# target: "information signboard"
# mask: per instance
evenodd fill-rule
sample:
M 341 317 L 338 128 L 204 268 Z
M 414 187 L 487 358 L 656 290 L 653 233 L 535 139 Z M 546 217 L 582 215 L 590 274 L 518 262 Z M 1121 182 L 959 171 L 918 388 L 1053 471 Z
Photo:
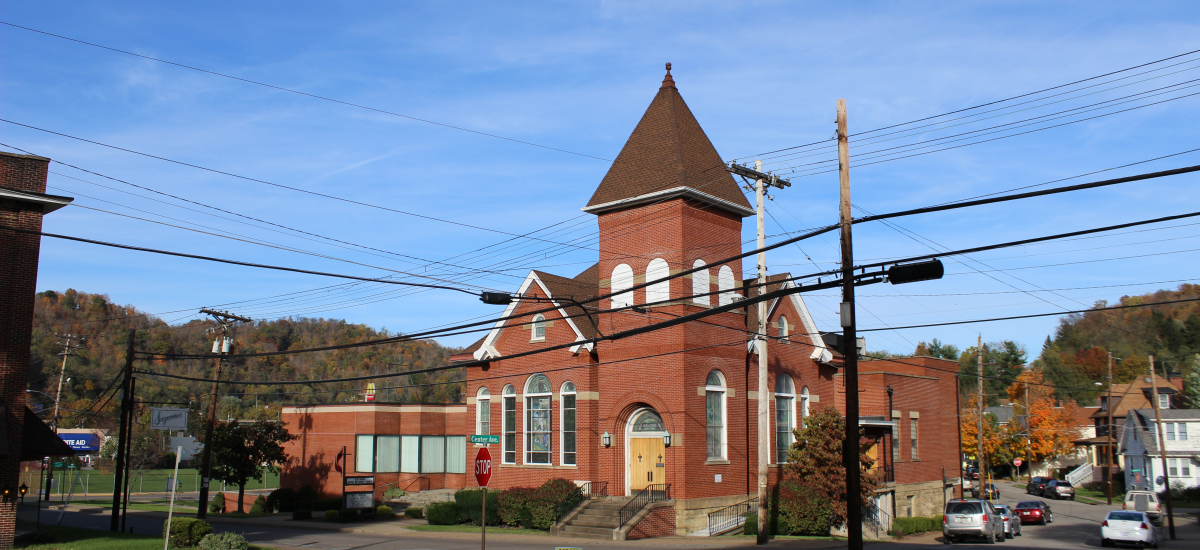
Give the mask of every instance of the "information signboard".
M 187 430 L 187 421 L 188 409 L 176 408 L 151 408 L 151 422 L 150 428 L 158 430 Z
M 345 485 L 351 486 L 374 485 L 375 480 L 374 476 L 349 476 L 345 478 Z
M 344 508 L 349 509 L 374 509 L 374 492 L 350 492 L 344 494 Z

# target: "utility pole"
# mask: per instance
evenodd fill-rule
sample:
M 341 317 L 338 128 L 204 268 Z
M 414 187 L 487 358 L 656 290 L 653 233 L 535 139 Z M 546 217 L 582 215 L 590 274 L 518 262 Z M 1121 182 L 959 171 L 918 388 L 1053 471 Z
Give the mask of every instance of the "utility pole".
M 72 345 L 71 340 L 75 337 L 71 334 L 57 335 L 66 339 L 63 345 L 63 350 L 59 355 L 63 357 L 60 369 L 60 375 L 54 400 L 53 427 L 54 432 L 57 436 L 60 426 L 60 406 L 61 392 L 65 375 L 65 369 L 67 362 L 67 358 L 73 354 L 72 349 L 82 347 L 77 345 Z M 48 458 L 48 466 L 46 470 L 47 475 L 45 486 L 48 488 L 52 486 L 54 471 L 54 465 L 53 460 Z M 49 489 L 46 489 L 44 497 L 45 501 L 50 501 L 51 493 Z
M 863 550 L 861 495 L 859 432 L 859 409 L 857 347 L 853 270 L 852 225 L 846 104 L 845 99 L 838 99 L 837 104 L 837 143 L 838 147 L 840 200 L 839 205 L 843 299 L 840 309 L 840 320 L 844 330 L 842 350 L 845 370 L 844 375 L 846 402 L 846 435 L 844 441 L 844 462 L 846 473 L 848 540 L 848 550 Z
M 758 502 L 757 507 L 758 527 L 757 544 L 762 545 L 768 542 L 769 533 L 766 508 L 767 487 L 770 458 L 770 416 L 768 394 L 768 343 L 767 302 L 763 301 L 757 304 L 758 327 L 755 335 L 756 351 L 758 357 L 757 386 L 758 467 L 757 472 Z M 782 188 L 790 186 L 790 182 L 762 172 L 762 161 L 757 160 L 752 171 L 744 166 L 731 163 L 729 171 L 742 177 L 754 178 L 757 208 L 757 244 L 759 249 L 765 248 L 765 222 L 764 199 L 768 198 L 767 187 Z M 767 281 L 765 252 L 758 252 L 757 257 L 757 280 L 758 292 L 761 296 L 767 292 Z
M 132 376 L 136 330 L 130 328 L 127 334 L 127 345 L 123 375 L 121 407 L 121 412 L 119 424 L 118 445 L 114 475 L 113 507 L 110 519 L 110 531 L 117 532 L 121 530 L 120 525 L 124 488 L 123 483 L 129 438 L 128 419 L 132 412 Z
M 1031 472 L 1032 468 L 1031 453 L 1031 435 L 1032 430 L 1031 413 L 1029 406 L 1029 382 L 1024 383 L 1025 417 L 1025 427 L 1027 442 L 1026 454 L 1025 458 L 1027 470 L 1027 484 L 1031 483 Z
M 1154 408 L 1156 423 L 1156 428 L 1159 445 L 1162 473 L 1164 480 L 1164 490 L 1167 512 L 1169 533 L 1172 540 L 1176 539 L 1172 502 L 1170 492 L 1170 479 L 1166 456 L 1164 432 L 1162 426 L 1162 419 L 1154 367 L 1154 358 L 1151 354 L 1149 358 L 1152 389 L 1152 404 Z M 1154 487 L 1154 479 L 1150 479 L 1151 487 Z
M 1115 455 L 1113 447 L 1113 408 L 1114 404 L 1112 400 L 1112 373 L 1113 359 L 1111 351 L 1108 354 L 1108 386 L 1106 402 L 1107 416 L 1107 439 L 1105 463 L 1107 466 L 1107 484 L 1106 493 L 1108 506 L 1112 504 L 1112 488 L 1114 479 L 1113 468 L 1114 457 Z
M 984 397 L 982 340 L 981 333 L 977 336 L 977 371 L 978 393 L 977 422 L 977 461 L 979 469 L 981 490 L 986 488 L 987 475 L 986 460 L 984 455 L 983 430 Z M 991 495 L 985 492 L 986 497 Z
M 209 330 L 210 334 L 219 334 L 214 341 L 212 352 L 216 354 L 209 408 L 207 417 L 201 471 L 201 484 L 199 496 L 197 518 L 202 519 L 206 518 L 207 514 L 209 492 L 212 464 L 212 444 L 217 410 L 219 383 L 223 356 L 231 351 L 232 339 L 226 335 L 232 322 L 253 322 L 250 319 L 232 314 L 226 311 L 218 311 L 207 309 L 201 309 L 200 313 L 209 314 L 219 326 Z

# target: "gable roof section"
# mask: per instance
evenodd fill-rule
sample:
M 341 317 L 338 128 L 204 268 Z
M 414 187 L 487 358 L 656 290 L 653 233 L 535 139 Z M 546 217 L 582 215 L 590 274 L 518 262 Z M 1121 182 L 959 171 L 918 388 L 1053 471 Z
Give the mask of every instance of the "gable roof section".
M 1113 402 L 1109 405 L 1113 407 L 1113 419 L 1124 418 L 1130 409 L 1150 408 L 1154 407 L 1149 399 L 1151 383 L 1146 381 L 1146 376 L 1140 376 L 1128 384 L 1115 384 L 1111 385 Z M 1171 382 L 1156 374 L 1156 381 L 1161 393 L 1169 393 L 1160 390 L 1172 387 Z M 1107 418 L 1108 411 L 1102 408 L 1092 414 L 1091 418 Z M 1109 394 L 1105 393 L 1101 397 L 1105 397 Z
M 669 63 L 666 76 L 660 89 L 583 211 L 596 214 L 606 211 L 630 207 L 642 203 L 681 196 L 716 206 L 744 217 L 755 214 L 753 209 L 726 168 L 722 159 L 680 95 L 671 76 Z
M 595 296 L 598 290 L 598 263 L 572 279 L 534 270 L 530 272 L 512 301 L 506 308 L 502 317 L 508 317 L 512 315 L 532 285 L 536 284 L 546 296 L 551 297 L 551 303 L 576 334 L 576 341 L 585 341 L 595 337 L 598 331 L 596 326 L 582 308 L 563 299 L 569 298 L 579 301 Z M 472 354 L 475 359 L 498 358 L 502 356 L 494 346 L 508 321 L 502 320 L 497 322 L 489 333 L 482 340 Z M 577 353 L 582 346 L 590 351 L 594 349 L 594 343 L 588 342 L 569 348 L 572 353 Z
M 833 359 L 833 353 L 827 348 L 813 319 L 801 296 L 797 293 L 782 298 L 778 298 L 768 303 L 768 318 L 772 317 L 783 299 L 791 300 L 793 306 L 800 316 L 800 321 L 804 331 L 808 337 L 813 348 L 810 358 L 815 361 L 826 363 Z M 768 276 L 765 292 L 772 292 L 780 289 L 796 287 L 795 282 L 790 280 L 790 273 Z M 746 325 L 748 332 L 755 332 L 758 328 L 757 306 L 747 306 Z M 757 284 L 757 279 L 744 279 L 742 289 Z M 750 338 L 751 345 L 754 339 Z

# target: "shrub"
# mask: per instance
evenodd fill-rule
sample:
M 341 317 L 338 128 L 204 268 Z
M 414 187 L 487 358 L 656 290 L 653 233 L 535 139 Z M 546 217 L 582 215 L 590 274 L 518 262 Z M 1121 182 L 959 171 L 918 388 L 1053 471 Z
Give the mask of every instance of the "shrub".
M 424 518 L 424 509 L 420 507 L 409 507 L 404 510 L 404 514 L 405 518 L 418 519 Z
M 904 517 L 896 518 L 893 522 L 892 535 L 901 536 L 917 533 L 936 531 L 940 531 L 942 526 L 941 517 Z
M 328 521 L 333 521 L 338 519 L 338 510 L 324 510 L 324 519 Z
M 795 535 L 828 535 L 833 522 L 833 511 L 827 500 L 823 498 L 809 486 L 794 480 L 787 480 L 780 484 L 776 509 L 772 516 L 777 516 L 777 529 L 780 534 Z
M 341 523 L 345 523 L 357 521 L 359 518 L 359 511 L 356 509 L 340 509 L 336 511 L 337 515 L 337 521 Z
M 500 520 L 504 523 L 512 526 L 529 528 L 532 522 L 531 518 L 525 521 L 521 518 L 529 516 L 528 504 L 535 494 L 537 489 L 515 487 L 502 491 L 498 496 L 498 509 Z
M 296 505 L 297 509 L 303 508 L 306 509 L 313 510 L 312 506 L 313 502 L 317 499 L 318 495 L 315 489 L 310 485 L 304 485 L 296 492 Z
M 474 525 L 480 525 L 482 510 L 482 489 L 464 489 L 455 493 L 455 501 L 459 506 L 461 522 L 468 522 Z M 499 512 L 499 491 L 488 491 L 487 496 L 487 525 L 497 525 L 501 523 Z
M 259 495 L 255 500 L 250 509 L 248 513 L 264 513 L 269 512 L 268 507 L 268 503 L 267 499 L 263 495 Z
M 292 512 L 292 520 L 310 520 L 312 517 L 312 510 L 296 510 Z
M 311 510 L 318 511 L 337 510 L 341 508 L 342 504 L 342 499 L 337 497 L 332 497 L 330 498 L 317 498 L 312 500 L 311 505 Z
M 292 512 L 298 509 L 296 505 L 297 503 L 297 492 L 290 488 L 280 488 L 271 492 L 267 498 L 267 507 L 269 512 Z M 311 507 L 311 500 L 309 504 Z
M 460 512 L 458 504 L 454 502 L 436 502 L 429 505 L 426 511 L 426 515 L 430 525 L 454 525 L 460 523 Z
M 383 498 L 386 500 L 394 500 L 403 497 L 407 495 L 406 491 L 394 486 L 390 487 L 383 492 Z
M 228 532 L 206 535 L 199 543 L 200 550 L 248 550 L 249 545 L 246 539 L 240 534 Z
M 378 518 L 385 519 L 390 519 L 394 517 L 394 513 L 391 507 L 384 505 L 380 505 L 375 509 L 375 514 Z
M 173 519 L 170 525 L 170 531 L 169 536 L 170 546 L 177 548 L 188 548 L 196 546 L 200 541 L 204 537 L 212 532 L 211 524 L 203 520 L 191 518 L 177 518 Z M 166 525 L 164 522 L 164 536 L 169 535 L 166 531 Z
M 535 529 L 548 530 L 563 516 L 584 500 L 581 489 L 574 483 L 568 480 L 560 478 L 555 478 L 547 481 L 544 485 L 537 489 L 535 495 L 528 503 L 528 510 L 531 520 L 530 526 Z
M 209 511 L 213 513 L 219 513 L 223 512 L 225 504 L 225 499 L 223 493 L 217 492 L 215 497 L 212 500 L 209 505 Z
M 758 535 L 758 526 L 757 513 L 751 511 L 746 517 L 743 529 L 743 534 L 754 536 Z M 772 515 L 768 515 L 769 528 L 770 534 L 774 535 L 778 533 L 778 518 Z
M 30 540 L 35 544 L 47 544 L 56 542 L 57 538 L 54 533 L 46 531 L 36 531 Z

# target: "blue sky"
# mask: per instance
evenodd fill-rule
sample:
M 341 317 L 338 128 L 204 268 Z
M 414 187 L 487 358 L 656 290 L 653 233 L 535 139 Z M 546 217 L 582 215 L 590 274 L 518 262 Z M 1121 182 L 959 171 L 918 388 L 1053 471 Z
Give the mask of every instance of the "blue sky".
M 580 153 L 570 154 L 322 101 L 0 25 L 5 71 L 0 90 L 4 119 L 260 180 L 490 229 L 486 231 L 323 198 L 0 123 L 0 142 L 117 179 L 313 234 L 302 235 L 142 190 L 59 164 L 51 165 L 50 192 L 76 197 L 76 204 L 349 260 L 357 265 L 70 206 L 46 218 L 47 232 L 235 259 L 376 277 L 398 270 L 496 289 L 514 290 L 531 266 L 571 277 L 594 261 L 594 219 L 579 212 L 608 168 L 615 155 L 652 99 L 668 60 L 681 93 L 724 159 L 752 160 L 761 153 L 832 137 L 836 98 L 848 100 L 851 133 L 919 119 L 1055 86 L 1200 49 L 1200 6 L 1194 2 L 944 2 L 940 3 L 694 2 L 393 3 L 217 2 L 192 5 L 132 2 L 42 2 L 8 2 L 1 19 L 9 23 L 423 119 Z M 1129 102 L 1055 120 L 1060 123 L 1166 100 L 1161 104 L 997 141 L 873 165 L 852 161 L 853 202 L 874 213 L 928 205 L 1067 177 L 1200 148 L 1200 96 L 1187 97 L 1200 74 L 1200 53 L 1030 98 L 1041 101 L 895 136 L 902 139 L 872 146 L 866 137 L 852 141 L 852 154 L 971 131 L 1144 92 Z M 214 304 L 258 319 L 292 315 L 339 318 L 406 333 L 500 313 L 465 294 L 355 284 L 313 276 L 264 271 L 44 239 L 38 289 L 97 291 L 177 323 Z M 897 287 L 881 285 L 860 289 L 860 327 L 896 326 L 1063 310 L 1199 280 L 1200 225 L 1184 220 L 1145 231 L 981 253 L 972 267 L 949 260 L 944 280 Z M 855 228 L 855 255 L 862 260 L 930 253 L 920 239 L 959 248 L 1200 210 L 1194 173 L 1060 196 L 896 220 L 911 235 L 877 223 Z M 1052 318 L 868 333 L 869 348 L 905 353 L 934 336 L 966 348 L 981 330 L 985 340 L 1015 339 L 1035 354 L 1058 321 Z M 837 175 L 800 172 L 768 205 L 770 235 L 836 221 Z M 804 273 L 833 267 L 838 245 L 831 234 L 771 253 L 770 271 Z M 1200 151 L 1071 181 L 1080 182 L 1200 164 Z M 835 330 L 837 297 L 826 291 L 806 298 L 821 328 Z M 833 157 L 828 151 L 805 149 L 805 154 L 767 160 L 778 171 Z M 562 222 L 532 240 L 501 241 Z M 442 339 L 446 345 L 465 345 L 474 335 Z M 464 276 L 462 266 L 494 272 Z

